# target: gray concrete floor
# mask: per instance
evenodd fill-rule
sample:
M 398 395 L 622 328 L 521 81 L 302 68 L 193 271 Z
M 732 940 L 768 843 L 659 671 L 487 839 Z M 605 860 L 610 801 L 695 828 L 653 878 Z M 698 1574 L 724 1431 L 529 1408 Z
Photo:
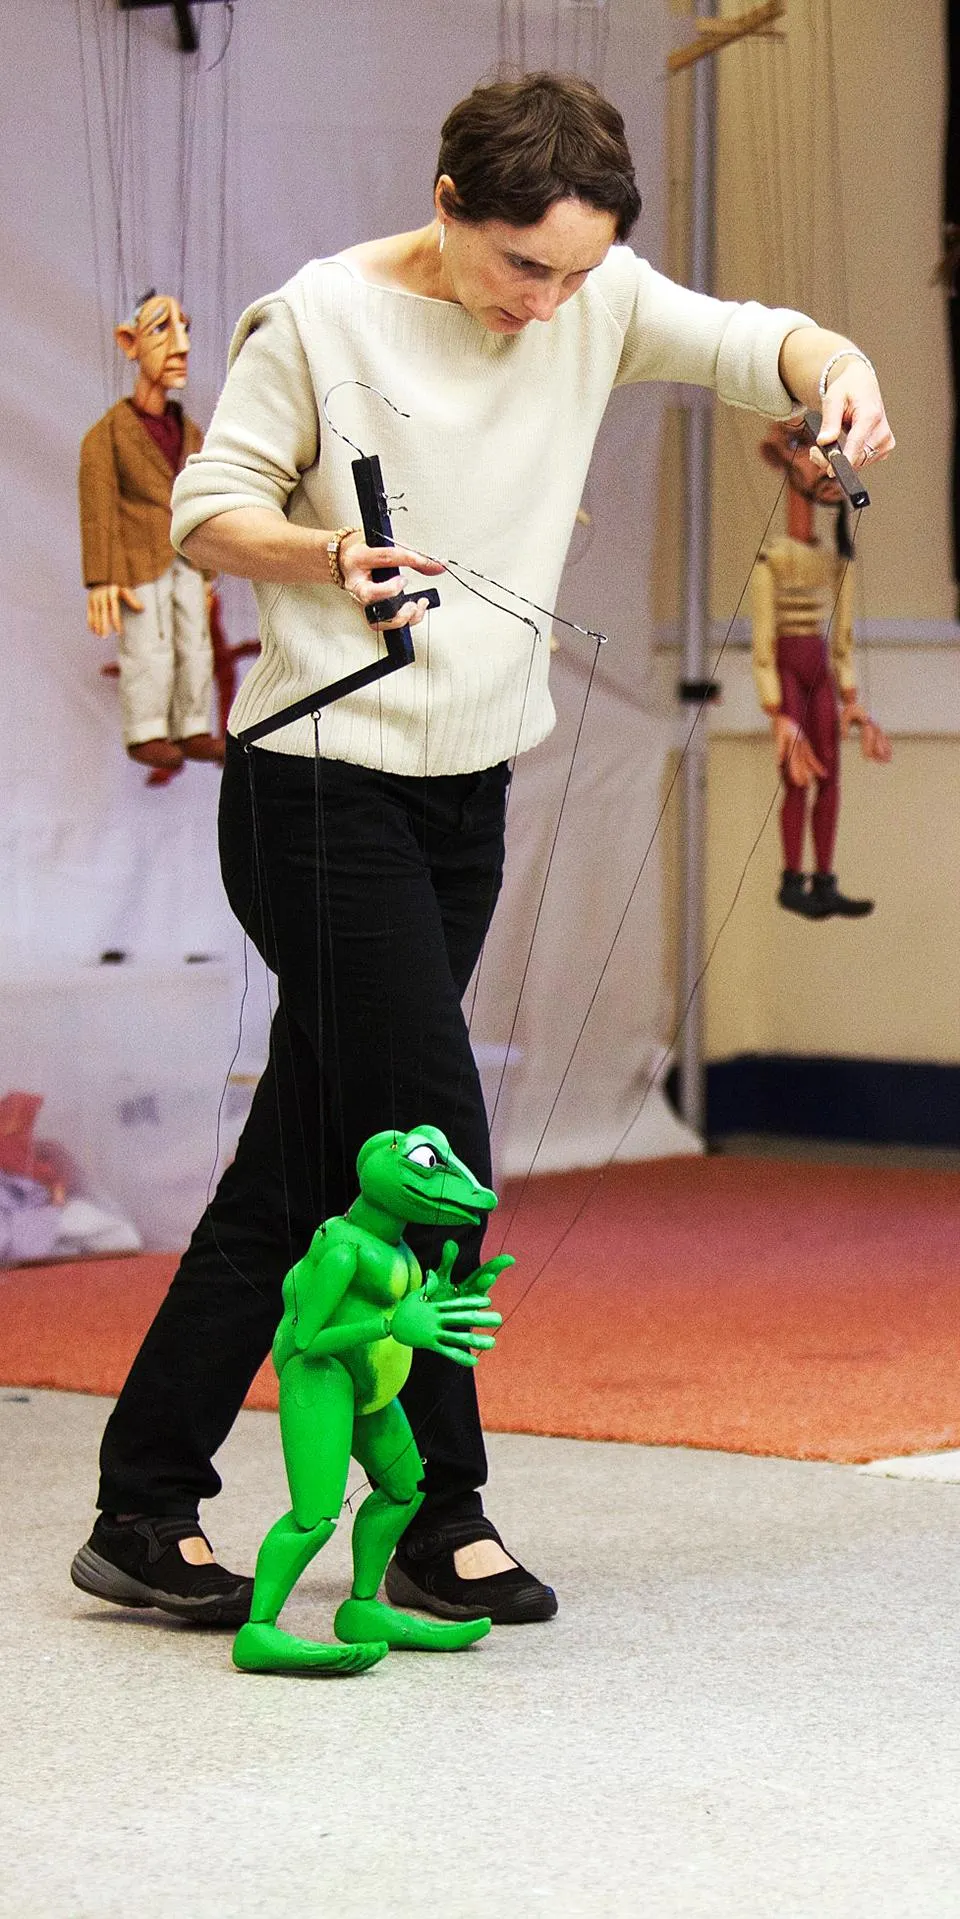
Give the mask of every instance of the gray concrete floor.
M 514 1547 L 558 1584 L 562 1612 L 549 1626 L 501 1630 L 466 1655 L 394 1655 L 366 1676 L 339 1682 L 246 1678 L 230 1667 L 230 1639 L 88 1601 L 68 1583 L 68 1561 L 92 1521 L 90 1498 L 105 1401 L 0 1388 L 2 1571 L 2 1712 L 0 1913 L 22 1919 L 278 1919 L 301 1914 L 398 1919 L 523 1919 L 543 1913 L 576 1919 L 939 1919 L 960 1913 L 960 1693 L 957 1628 L 959 1491 L 955 1486 L 874 1478 L 841 1466 L 509 1436 L 493 1437 L 491 1510 Z M 286 1504 L 275 1417 L 244 1414 L 222 1455 L 227 1490 L 205 1517 L 225 1563 L 251 1567 L 261 1533 Z M 349 1579 L 347 1523 L 298 1588 L 285 1619 L 321 1638 Z

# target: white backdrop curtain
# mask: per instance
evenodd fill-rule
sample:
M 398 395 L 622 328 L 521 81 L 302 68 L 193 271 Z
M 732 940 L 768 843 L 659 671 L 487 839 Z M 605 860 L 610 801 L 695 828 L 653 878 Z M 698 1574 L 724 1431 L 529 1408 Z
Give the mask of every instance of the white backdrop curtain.
M 428 219 L 439 126 L 450 105 L 494 71 L 504 43 L 528 65 L 574 67 L 599 81 L 624 112 L 645 205 L 633 243 L 659 265 L 664 231 L 665 56 L 672 29 L 665 1 L 423 0 L 414 8 L 373 0 L 342 9 L 316 0 L 237 0 L 232 23 L 221 4 L 193 8 L 203 38 L 198 56 L 180 54 L 169 8 L 121 14 L 112 0 L 45 0 L 40 9 L 3 8 L 3 304 L 0 589 L 4 669 L 0 1085 L 44 1094 L 38 1133 L 59 1139 L 78 1160 L 88 1192 L 116 1200 L 151 1246 L 175 1246 L 188 1234 L 220 1155 L 228 1152 L 264 1052 L 269 987 L 253 954 L 245 1000 L 243 942 L 221 896 L 215 851 L 216 770 L 193 764 L 165 788 L 151 788 L 121 749 L 115 683 L 100 674 L 111 650 L 86 631 L 76 507 L 76 459 L 82 433 L 131 382 L 112 344 L 112 327 L 148 285 L 179 293 L 194 322 L 188 409 L 202 425 L 212 412 L 234 318 L 253 297 L 283 282 L 306 258 Z M 560 629 L 553 682 L 561 720 L 554 738 L 519 766 L 511 805 L 509 878 L 481 970 L 472 1027 L 492 1096 L 510 1046 L 494 1133 L 501 1172 L 603 1162 L 617 1147 L 626 1157 L 694 1148 L 654 1087 L 635 1121 L 668 1027 L 673 998 L 662 957 L 662 871 L 656 843 L 609 962 L 609 948 L 655 825 L 672 726 L 648 697 L 649 588 L 662 391 L 635 389 L 615 396 L 601 438 L 558 609 L 611 635 L 595 680 L 522 997 L 520 986 L 589 669 L 589 643 Z M 224 583 L 228 639 L 254 634 L 253 602 L 243 583 Z

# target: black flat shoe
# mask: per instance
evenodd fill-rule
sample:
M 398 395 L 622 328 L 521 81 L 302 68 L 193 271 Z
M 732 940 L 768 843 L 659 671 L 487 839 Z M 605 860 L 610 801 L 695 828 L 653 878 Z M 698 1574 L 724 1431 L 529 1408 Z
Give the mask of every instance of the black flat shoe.
M 77 1553 L 70 1568 L 72 1582 L 84 1592 L 122 1606 L 139 1608 L 154 1607 L 190 1623 L 236 1628 L 248 1621 L 254 1581 L 213 1563 L 192 1566 L 179 1551 L 179 1540 L 203 1535 L 196 1519 L 140 1517 L 122 1522 L 101 1513 L 86 1544 Z
M 556 1592 L 520 1565 L 483 1578 L 470 1580 L 461 1578 L 455 1569 L 454 1551 L 485 1538 L 504 1545 L 495 1527 L 484 1515 L 438 1520 L 434 1527 L 419 1529 L 402 1537 L 385 1575 L 385 1590 L 390 1602 L 398 1607 L 415 1608 L 446 1618 L 468 1620 L 488 1616 L 494 1624 L 534 1623 L 549 1620 L 558 1612 Z

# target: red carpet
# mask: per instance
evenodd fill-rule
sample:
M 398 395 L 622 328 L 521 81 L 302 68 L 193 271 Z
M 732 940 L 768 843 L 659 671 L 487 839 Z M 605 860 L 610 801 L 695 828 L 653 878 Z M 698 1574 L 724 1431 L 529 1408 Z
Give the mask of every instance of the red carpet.
M 607 1171 L 544 1178 L 505 1192 L 497 1220 L 519 1265 L 496 1288 L 506 1325 L 477 1373 L 488 1428 L 819 1459 L 850 1460 L 960 1446 L 960 1176 L 945 1174 L 719 1157 L 648 1162 Z M 171 1254 L 9 1270 L 0 1276 L 0 1378 L 4 1383 L 114 1395 L 177 1262 Z M 247 1403 L 274 1406 L 275 1381 L 264 1367 Z

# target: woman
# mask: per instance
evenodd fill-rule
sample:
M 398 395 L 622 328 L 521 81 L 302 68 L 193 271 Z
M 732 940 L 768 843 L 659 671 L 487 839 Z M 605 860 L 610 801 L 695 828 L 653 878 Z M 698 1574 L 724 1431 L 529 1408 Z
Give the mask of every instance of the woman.
M 240 319 L 223 394 L 204 445 L 176 483 L 173 540 L 194 565 L 250 577 L 260 600 L 262 653 L 233 706 L 221 809 L 222 866 L 230 903 L 279 977 L 270 1059 L 236 1155 L 196 1233 L 105 1432 L 98 1527 L 73 1566 L 86 1590 L 233 1624 L 245 1615 L 251 1585 L 215 1565 L 197 1522 L 198 1501 L 220 1489 L 209 1459 L 228 1431 L 280 1317 L 282 1278 L 322 1218 L 347 1207 L 360 1143 L 385 1125 L 436 1124 L 480 1180 L 490 1178 L 486 1117 L 460 1005 L 500 888 L 508 763 L 551 729 L 546 627 L 529 610 L 552 606 L 599 423 L 614 385 L 653 377 L 707 384 L 731 402 L 784 418 L 801 405 L 822 405 L 825 439 L 848 429 L 847 454 L 858 465 L 893 448 L 875 373 L 856 346 L 793 312 L 719 303 L 670 284 L 623 245 L 641 207 L 619 113 L 586 82 L 542 73 L 474 90 L 444 124 L 430 224 L 314 262 Z M 510 1558 L 480 1506 L 486 1466 L 471 1372 L 419 1352 L 403 1400 L 425 1459 L 426 1500 L 387 1573 L 388 1596 L 448 1616 L 520 1621 L 552 1616 L 555 1594 Z M 371 577 L 386 564 L 427 580 L 445 571 L 415 543 L 502 584 L 479 598 L 448 571 L 436 615 L 411 598 L 388 624 L 419 629 L 416 663 L 309 718 L 286 725 L 246 752 L 235 735 L 376 656 L 364 609 L 392 591 Z M 371 550 L 359 531 L 350 463 L 356 446 L 379 453 L 388 486 L 402 495 L 412 545 Z M 461 1272 L 477 1264 L 479 1234 L 463 1240 Z M 439 1249 L 417 1240 L 422 1264 Z

